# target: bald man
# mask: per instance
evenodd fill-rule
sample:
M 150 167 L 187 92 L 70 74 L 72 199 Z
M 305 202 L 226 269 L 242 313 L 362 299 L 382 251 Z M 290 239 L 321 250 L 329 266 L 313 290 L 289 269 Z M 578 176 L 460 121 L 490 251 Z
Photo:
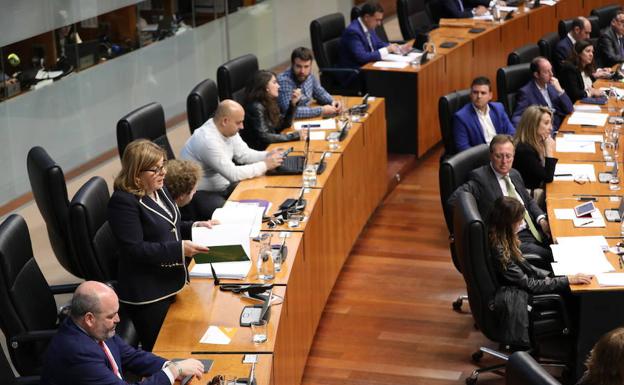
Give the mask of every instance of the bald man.
M 128 384 L 123 380 L 126 370 L 145 378 L 140 383 L 146 385 L 172 385 L 176 379 L 181 379 L 190 375 L 199 379 L 203 372 L 203 365 L 199 360 L 191 359 L 174 362 L 168 361 L 151 353 L 136 349 L 130 346 L 114 333 L 119 320 L 119 304 L 117 296 L 109 286 L 95 281 L 86 281 L 77 288 L 72 299 L 70 315 L 63 323 L 51 341 L 45 356 L 41 382 L 45 385 L 84 385 L 88 384 L 101 385 L 117 385 Z
M 592 26 L 590 22 L 587 18 L 581 16 L 573 20 L 571 29 L 565 37 L 559 41 L 555 48 L 554 57 L 555 62 L 551 64 L 557 69 L 559 68 L 560 64 L 570 56 L 573 47 L 576 42 L 580 40 L 588 40 L 592 31 Z
M 198 190 L 192 202 L 195 207 L 195 211 L 200 215 L 206 215 L 208 211 L 215 209 L 211 206 L 221 207 L 239 181 L 263 175 L 268 171 L 278 167 L 282 162 L 282 151 L 257 151 L 249 148 L 239 135 L 239 131 L 243 129 L 244 113 L 243 106 L 232 100 L 223 100 L 218 106 L 214 116 L 197 129 L 187 141 L 182 149 L 180 157 L 184 159 L 196 161 L 202 166 L 203 174 L 198 186 Z

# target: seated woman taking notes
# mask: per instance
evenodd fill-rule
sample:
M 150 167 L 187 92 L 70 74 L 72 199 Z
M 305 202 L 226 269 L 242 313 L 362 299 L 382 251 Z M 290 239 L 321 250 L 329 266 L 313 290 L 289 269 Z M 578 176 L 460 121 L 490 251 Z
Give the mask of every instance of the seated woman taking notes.
M 151 351 L 172 299 L 188 282 L 188 275 L 185 258 L 209 250 L 190 241 L 192 226 L 212 227 L 212 222 L 183 222 L 177 205 L 163 185 L 166 172 L 166 152 L 151 141 L 140 139 L 130 143 L 125 150 L 122 159 L 122 169 L 115 179 L 114 186 L 115 190 L 108 204 L 108 217 L 111 229 L 118 243 L 120 252 L 117 289 L 119 300 L 129 315 L 133 322 L 144 350 Z
M 561 64 L 560 75 L 560 83 L 573 103 L 585 97 L 599 97 L 605 95 L 602 91 L 593 87 L 593 81 L 598 78 L 605 78 L 611 76 L 611 70 L 607 68 L 596 69 L 594 58 L 594 47 L 590 41 L 584 40 L 578 40 L 575 44 L 571 52 L 570 57 Z
M 283 117 L 280 116 L 280 110 L 277 102 L 278 92 L 280 87 L 273 72 L 261 70 L 255 73 L 246 87 L 244 129 L 239 133 L 248 146 L 256 150 L 264 150 L 271 143 L 299 140 L 299 132 L 293 132 L 286 134 L 280 133 L 286 128 L 291 127 L 297 104 L 301 96 L 301 89 L 293 90 L 288 109 Z

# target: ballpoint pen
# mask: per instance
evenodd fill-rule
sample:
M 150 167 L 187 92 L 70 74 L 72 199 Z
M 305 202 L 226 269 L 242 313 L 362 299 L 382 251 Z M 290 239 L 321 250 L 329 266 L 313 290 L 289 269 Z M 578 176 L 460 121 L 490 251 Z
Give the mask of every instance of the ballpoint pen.
M 589 221 L 579 224 L 579 228 L 580 227 L 590 224 L 594 222 L 593 220 L 589 220 Z

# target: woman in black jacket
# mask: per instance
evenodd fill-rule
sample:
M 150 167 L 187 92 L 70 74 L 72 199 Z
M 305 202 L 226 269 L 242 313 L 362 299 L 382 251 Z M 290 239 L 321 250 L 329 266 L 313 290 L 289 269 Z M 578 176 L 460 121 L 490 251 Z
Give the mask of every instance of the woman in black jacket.
M 517 235 L 519 228 L 526 225 L 524 221 L 524 206 L 517 199 L 503 196 L 497 199 L 491 212 L 488 224 L 489 228 L 489 239 L 491 254 L 498 273 L 501 284 L 505 286 L 514 286 L 533 294 L 539 294 L 561 292 L 567 290 L 569 284 L 590 284 L 591 276 L 580 274 L 565 276 L 551 277 L 550 272 L 536 267 L 527 262 L 519 250 L 520 241 Z
M 280 110 L 277 102 L 279 86 L 274 73 L 266 70 L 260 70 L 253 75 L 245 90 L 245 112 L 244 129 L 240 131 L 241 136 L 250 147 L 256 150 L 264 150 L 271 143 L 299 140 L 299 132 L 293 132 L 286 134 L 280 133 L 286 128 L 291 127 L 297 104 L 301 96 L 301 92 L 298 88 L 293 91 L 288 109 L 283 117 L 280 116 Z
M 611 72 L 609 68 L 596 69 L 594 58 L 594 48 L 591 42 L 586 40 L 578 40 L 575 44 L 569 58 L 561 64 L 560 73 L 560 82 L 566 93 L 573 102 L 586 97 L 599 97 L 605 95 L 602 91 L 593 87 L 593 81 L 598 78 L 605 78 L 610 76 Z

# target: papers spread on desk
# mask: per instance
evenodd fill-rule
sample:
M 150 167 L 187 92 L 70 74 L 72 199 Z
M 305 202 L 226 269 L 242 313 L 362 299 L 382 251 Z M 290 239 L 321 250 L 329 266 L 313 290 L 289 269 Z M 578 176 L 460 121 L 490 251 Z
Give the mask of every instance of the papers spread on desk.
M 604 274 L 596 274 L 597 283 L 601 286 L 624 286 L 624 273 L 608 273 Z
M 557 2 L 553 0 L 541 0 L 540 4 L 543 5 L 552 6 L 556 5 Z
M 600 112 L 602 108 L 598 105 L 588 104 L 577 104 L 575 105 L 574 106 L 574 111 L 581 112 Z
M 411 52 L 405 55 L 397 54 L 388 54 L 382 57 L 383 61 L 389 61 L 403 63 L 408 63 L 420 58 L 423 54 L 422 52 Z
M 516 12 L 518 11 L 518 7 L 510 6 L 499 6 L 499 10 L 502 12 Z
M 248 275 L 251 268 L 249 230 L 238 224 L 219 224 L 210 229 L 203 227 L 194 227 L 192 230 L 192 240 L 196 243 L 210 248 L 211 252 L 199 254 L 195 264 L 188 274 L 192 277 L 203 277 L 212 278 L 210 263 L 201 263 L 211 261 L 221 261 L 212 263 L 215 272 L 219 278 L 232 279 L 243 279 Z M 236 246 L 242 247 L 244 254 L 241 256 Z
M 213 212 L 212 219 L 220 220 L 219 221 L 221 225 L 231 224 L 240 226 L 242 231 L 248 231 L 248 237 L 255 237 L 259 235 L 262 223 L 262 218 L 267 206 L 258 203 L 250 202 L 243 202 L 227 201 L 223 208 L 218 208 Z
M 311 131 L 310 134 L 310 140 L 324 140 L 326 139 L 326 135 L 324 131 Z
M 582 112 L 574 111 L 568 120 L 568 124 L 573 125 L 583 125 L 600 126 L 600 127 L 604 126 L 607 120 L 609 115 L 605 113 L 600 113 Z
M 200 339 L 200 343 L 209 344 L 216 344 L 225 345 L 230 343 L 238 328 L 215 326 L 211 325 Z
M 300 130 L 309 127 L 311 131 L 314 130 L 336 130 L 336 121 L 333 119 L 322 119 L 318 120 L 313 120 L 299 121 L 294 123 L 294 130 Z
M 391 68 L 400 69 L 404 68 L 408 66 L 408 62 L 404 62 L 384 61 L 378 61 L 373 64 L 374 67 L 383 68 Z
M 555 262 L 551 264 L 555 275 L 571 275 L 579 273 L 590 274 L 596 274 L 614 271 L 614 269 L 605 256 L 600 246 L 593 244 L 586 245 L 585 244 L 555 244 L 551 245 L 553 256 Z
M 595 182 L 596 180 L 595 169 L 593 164 L 573 164 L 557 163 L 554 174 L 554 181 L 573 181 L 579 178 L 586 178 L 590 180 L 588 181 Z
M 554 210 L 555 218 L 561 220 L 573 220 L 576 216 L 573 208 L 555 208 Z
M 568 236 L 564 237 L 557 237 L 557 244 L 574 247 L 578 246 L 581 247 L 587 245 L 600 247 L 604 251 L 609 248 L 608 242 L 604 236 Z M 573 208 L 569 210 L 573 212 Z
M 476 20 L 488 21 L 492 21 L 494 20 L 493 15 L 489 12 L 486 13 L 486 14 L 478 16 L 473 16 L 473 19 Z
M 598 142 L 603 143 L 604 139 L 603 135 L 599 135 L 595 134 L 592 135 L 588 134 L 575 134 L 567 133 L 563 135 L 564 140 L 570 142 Z
M 567 138 L 563 137 L 556 137 L 556 151 L 559 152 L 584 153 L 595 153 L 595 141 L 586 141 L 586 142 L 575 140 L 571 140 Z
M 587 216 L 579 217 L 575 217 L 572 219 L 575 227 L 583 228 L 587 228 L 606 227 L 606 224 L 600 210 L 592 211 L 591 214 Z

